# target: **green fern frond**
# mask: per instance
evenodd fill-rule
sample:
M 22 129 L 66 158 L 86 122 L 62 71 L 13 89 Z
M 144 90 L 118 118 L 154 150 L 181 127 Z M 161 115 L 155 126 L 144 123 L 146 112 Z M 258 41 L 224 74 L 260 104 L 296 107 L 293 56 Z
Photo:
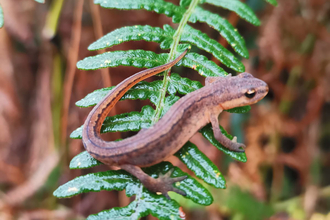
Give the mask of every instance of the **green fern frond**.
M 192 10 L 194 10 L 189 19 L 189 21 L 194 23 L 197 21 L 204 22 L 220 32 L 220 33 L 239 54 L 244 57 L 248 59 L 248 52 L 245 46 L 244 40 L 234 27 L 226 20 L 222 18 L 216 14 L 212 13 L 197 6 Z M 159 0 L 137 0 L 121 1 L 99 0 L 95 0 L 94 3 L 99 4 L 103 7 L 107 8 L 124 9 L 144 9 L 150 11 L 154 11 L 158 13 L 164 14 L 168 16 L 173 18 L 173 23 L 177 23 L 182 19 L 182 15 L 185 11 L 185 8 L 181 6 L 177 6 L 171 3 L 165 1 Z M 195 2 L 199 2 L 195 0 L 189 3 Z M 250 14 L 249 11 L 246 13 Z
M 97 40 L 88 47 L 89 50 L 98 50 L 108 48 L 125 42 L 142 40 L 159 43 L 161 49 L 169 49 L 168 53 L 157 54 L 151 51 L 138 50 L 118 51 L 113 51 L 85 58 L 76 64 L 79 69 L 90 70 L 120 66 L 132 66 L 140 68 L 150 68 L 165 64 L 172 60 L 188 47 L 194 46 L 211 54 L 223 64 L 234 71 L 241 72 L 245 70 L 244 66 L 238 58 L 215 40 L 198 30 L 188 25 L 188 23 L 204 22 L 219 32 L 222 36 L 240 56 L 247 58 L 249 55 L 243 38 L 233 26 L 225 19 L 214 13 L 202 8 L 203 4 L 211 4 L 234 12 L 252 24 L 259 25 L 260 22 L 251 9 L 246 5 L 237 0 L 181 0 L 179 6 L 163 0 L 94 0 L 94 3 L 106 8 L 126 10 L 138 10 L 142 9 L 166 15 L 172 18 L 174 23 L 179 23 L 176 29 L 166 24 L 163 28 L 138 25 L 120 28 L 109 33 Z M 157 195 L 146 190 L 136 178 L 120 170 L 94 173 L 79 177 L 59 187 L 53 194 L 58 197 L 69 197 L 85 192 L 105 190 L 126 190 L 126 196 L 136 195 L 135 200 L 126 207 L 120 208 L 115 208 L 92 215 L 87 219 L 138 219 L 149 214 L 162 219 L 180 219 L 179 206 L 175 201 L 165 199 L 162 195 Z M 112 132 L 135 131 L 150 127 L 162 117 L 179 98 L 178 94 L 185 95 L 202 87 L 201 83 L 182 77 L 176 73 L 169 74 L 170 70 L 163 72 L 163 80 L 157 80 L 153 82 L 140 82 L 128 91 L 121 99 L 139 100 L 149 100 L 154 106 L 143 106 L 140 112 L 130 112 L 106 118 L 100 132 Z M 188 141 L 175 155 L 199 178 L 205 182 L 217 188 L 225 188 L 226 184 L 223 176 L 216 166 L 194 145 Z M 227 72 L 204 56 L 194 52 L 188 52 L 184 58 L 178 62 L 176 66 L 184 66 L 195 70 L 202 76 L 227 76 Z M 210 193 L 198 182 L 188 175 L 187 179 L 174 185 L 187 193 L 187 198 L 199 204 L 208 205 L 212 203 L 213 199 Z M 226 154 L 237 160 L 246 162 L 246 154 L 233 152 L 222 146 L 214 137 L 211 125 L 207 125 L 199 131 L 212 144 Z M 90 156 L 86 151 L 71 159 L 70 169 L 83 169 L 102 164 Z M 113 87 L 94 91 L 75 104 L 81 107 L 95 106 Z M 144 169 L 146 173 L 155 178 L 158 176 L 159 172 L 164 173 L 173 167 L 171 163 L 163 163 Z M 250 111 L 250 105 L 229 110 L 227 112 L 238 113 L 244 113 Z M 81 138 L 82 126 L 71 133 L 70 138 Z M 180 176 L 187 175 L 176 167 L 173 176 Z M 233 137 L 220 127 L 223 134 L 232 139 Z M 276 0 L 265 0 L 273 4 Z
M 97 214 L 91 215 L 86 220 L 95 220 L 116 219 L 125 220 L 138 219 L 145 216 L 149 214 L 156 216 L 160 219 L 179 220 L 183 220 L 178 217 L 179 215 L 179 204 L 173 200 L 169 202 L 163 198 L 159 197 L 155 197 L 154 195 L 148 194 L 146 192 L 142 192 L 143 199 L 137 199 L 135 200 L 127 206 L 122 208 L 115 208 L 108 210 L 103 211 Z M 159 209 L 160 210 L 166 210 L 166 212 L 160 213 Z
M 179 158 L 188 168 L 194 172 L 197 177 L 203 180 L 207 183 L 217 188 L 226 188 L 226 182 L 224 177 L 215 165 L 201 152 L 199 150 L 195 145 L 190 142 L 188 142 L 174 155 Z M 103 164 L 96 160 L 85 151 L 78 155 L 73 158 L 70 163 L 70 169 L 85 169 L 97 166 Z M 71 196 L 70 194 L 66 196 Z M 205 202 L 202 203 L 205 204 Z
M 161 0 L 127 0 L 123 1 L 117 0 L 94 0 L 95 5 L 96 4 L 100 4 L 101 7 L 114 9 L 129 10 L 136 9 L 134 10 L 139 10 L 144 9 L 148 11 L 153 11 L 157 13 L 164 14 L 169 17 L 172 17 L 174 23 L 179 23 L 182 17 L 182 15 L 186 12 L 185 8 L 177 6 L 171 3 Z
M 125 93 L 121 100 L 125 100 L 127 99 L 134 100 L 138 99 L 143 100 L 149 99 L 155 105 L 159 100 L 159 92 L 162 87 L 162 81 L 157 80 L 152 82 L 145 82 L 143 81 L 138 83 Z M 188 78 L 184 78 L 180 76 L 180 75 L 176 73 L 171 73 L 168 89 L 169 94 L 173 95 L 177 92 L 180 94 L 184 95 L 196 90 L 202 88 L 202 84 L 198 81 L 193 81 Z M 77 107 L 90 107 L 95 105 L 105 97 L 114 87 L 113 85 L 112 87 L 96 90 L 88 95 L 82 99 L 76 102 Z
M 173 200 L 168 200 L 163 196 L 152 193 L 145 189 L 138 179 L 132 176 L 128 173 L 122 170 L 110 170 L 104 172 L 92 173 L 78 177 L 60 186 L 54 193 L 55 196 L 62 198 L 72 197 L 81 193 L 93 191 L 94 192 L 98 192 L 102 190 L 117 190 L 121 191 L 125 189 L 126 195 L 129 197 L 136 195 L 135 204 L 135 210 L 138 214 L 140 212 L 143 214 L 135 217 L 132 216 L 128 219 L 137 219 L 150 213 L 151 214 L 159 218 L 168 219 L 178 219 L 179 215 L 179 205 Z M 187 194 L 186 198 L 191 200 L 200 205 L 210 205 L 213 201 L 212 195 L 196 180 L 168 162 L 163 162 L 154 166 L 143 169 L 147 174 L 156 179 L 160 174 L 164 174 L 173 169 L 172 177 L 188 176 L 186 177 L 188 178 L 175 185 L 179 189 L 184 190 Z M 114 219 L 112 208 L 110 210 L 101 212 L 96 215 L 91 215 L 89 218 L 93 216 L 97 216 L 103 217 L 100 219 Z M 86 154 L 78 154 L 74 160 L 80 165 L 82 156 L 86 157 Z M 90 168 L 88 167 L 82 167 L 78 165 L 78 166 L 70 168 Z M 90 167 L 95 166 L 94 164 L 90 163 Z M 173 210 L 169 213 L 166 213 L 170 210 Z M 157 207 L 157 211 L 153 210 Z M 106 214 L 101 216 L 101 213 Z
M 226 188 L 226 183 L 225 179 L 221 173 L 218 169 L 216 165 L 213 164 L 211 160 L 204 155 L 196 146 L 190 142 L 188 142 L 174 155 L 176 156 L 191 170 L 195 173 L 196 176 L 204 181 L 209 184 L 217 188 Z
M 87 48 L 90 50 L 97 50 L 107 48 L 129 41 L 133 41 L 146 40 L 144 41 L 154 42 L 167 45 L 162 49 L 169 49 L 171 44 L 173 40 L 174 29 L 171 28 L 170 33 L 167 29 L 166 31 L 158 27 L 152 27 L 148 25 L 143 26 L 139 25 L 133 26 L 128 26 L 117 29 L 107 34 L 99 39 L 93 43 Z
M 164 53 L 162 54 L 157 54 L 151 51 L 137 50 L 130 50 L 128 51 L 120 51 L 108 52 L 94 56 L 85 58 L 77 63 L 77 68 L 84 70 L 93 70 L 103 68 L 121 66 L 119 65 L 128 66 L 132 66 L 140 68 L 150 68 L 166 64 L 169 54 Z M 213 62 L 208 60 L 205 56 L 195 53 L 188 53 L 182 60 L 177 63 L 178 66 L 182 65 L 196 70 L 203 76 L 207 77 L 210 76 L 223 76 L 228 74 L 224 70 Z
M 202 88 L 202 84 L 198 81 L 194 81 L 187 78 L 182 77 L 178 74 L 176 73 L 172 73 L 170 77 L 169 85 L 167 89 L 168 93 L 172 95 L 178 93 L 182 95 L 185 95 L 198 89 Z
M 159 43 L 162 49 L 170 49 L 173 42 L 173 38 L 175 31 L 172 27 L 168 25 L 164 25 L 164 29 L 156 27 L 147 26 L 140 26 L 137 25 L 133 26 L 120 28 L 106 35 L 90 45 L 88 49 L 91 50 L 97 50 L 106 48 L 114 46 L 124 42 L 135 40 L 136 41 L 142 40 L 154 42 Z M 236 71 L 240 72 L 244 72 L 244 65 L 230 52 L 215 40 L 210 38 L 205 34 L 200 31 L 195 29 L 188 25 L 186 25 L 183 30 L 181 38 L 181 42 L 189 43 L 197 46 L 197 47 L 210 53 L 225 65 L 230 68 Z
M 189 20 L 190 21 L 194 23 L 197 21 L 206 23 L 213 28 L 218 31 L 219 31 L 220 35 L 225 38 L 235 51 L 243 57 L 248 59 L 249 55 L 243 38 L 238 32 L 237 29 L 232 26 L 227 20 L 222 18 L 218 15 L 208 11 L 200 7 L 196 7 L 193 14 L 192 15 Z
M 122 100 L 130 99 L 131 100 L 135 100 L 137 99 L 144 100 L 148 99 L 154 104 L 158 103 L 159 99 L 159 92 L 162 87 L 162 83 L 159 79 L 158 81 L 148 82 L 141 82 L 137 84 L 129 90 L 126 93 L 121 99 Z M 114 87 L 113 85 L 112 87 L 100 89 L 93 92 L 89 94 L 84 98 L 76 102 L 77 107 L 88 107 L 93 106 L 95 105 L 105 97 Z
M 72 169 L 85 169 L 94 167 L 102 164 L 102 163 L 92 157 L 87 151 L 84 151 L 82 152 L 73 158 L 70 162 L 69 168 Z
M 121 65 L 126 66 L 132 66 L 140 68 L 150 68 L 165 64 L 167 61 L 168 55 L 164 53 L 162 54 L 157 54 L 151 51 L 137 50 L 130 50 L 128 51 L 120 51 L 108 52 L 94 56 L 85 58 L 77 63 L 77 68 L 84 70 L 93 70 L 103 68 L 112 67 L 116 67 Z
M 161 111 L 160 118 L 164 116 L 165 114 L 170 108 L 174 103 L 180 99 L 180 97 L 174 95 L 170 95 L 170 96 L 165 97 L 164 106 L 162 110 Z
M 181 41 L 195 45 L 199 48 L 205 50 L 205 51 L 210 53 L 221 62 L 228 67 L 238 72 L 244 72 L 245 68 L 241 61 L 239 60 L 230 52 L 219 43 L 215 40 L 210 38 L 205 34 L 200 31 L 195 29 L 188 25 L 187 24 L 184 28 L 183 33 L 181 37 Z
M 237 160 L 242 162 L 246 162 L 247 160 L 246 156 L 244 152 L 238 153 L 240 152 L 235 152 L 231 151 L 223 146 L 215 139 L 212 128 L 211 124 L 209 124 L 200 130 L 200 131 L 203 136 L 214 146 L 226 154 Z M 220 126 L 220 129 L 223 134 L 228 138 L 232 140 L 233 138 L 233 136 L 229 134 Z
M 143 128 L 147 128 L 151 126 L 152 124 L 152 120 L 155 115 L 155 110 L 150 106 L 147 105 L 142 107 L 141 112 L 133 112 L 120 114 L 112 117 L 107 117 L 104 122 L 102 127 L 101 129 L 101 133 L 112 132 L 137 131 Z
M 206 3 L 221 7 L 227 9 L 236 13 L 242 18 L 251 23 L 254 25 L 258 26 L 260 25 L 260 21 L 254 13 L 251 8 L 246 5 L 238 0 L 220 0 L 222 1 L 216 0 L 205 0 Z
M 197 53 L 189 52 L 191 53 L 187 53 L 185 57 L 181 60 L 183 66 L 188 67 L 195 70 L 201 75 L 205 77 L 223 76 L 227 75 L 227 72 L 226 72 L 212 61 L 209 60 L 204 56 Z M 180 62 L 179 65 L 181 64 Z
M 147 128 L 151 126 L 152 124 L 152 120 L 155 116 L 155 110 L 150 106 L 147 105 L 142 107 L 141 112 L 136 112 L 134 111 L 129 113 L 125 113 L 110 117 L 106 117 L 106 118 L 101 128 L 101 133 L 112 132 L 138 131 L 143 128 Z M 71 133 L 70 138 L 77 139 L 81 139 L 82 137 L 82 126 L 77 129 Z

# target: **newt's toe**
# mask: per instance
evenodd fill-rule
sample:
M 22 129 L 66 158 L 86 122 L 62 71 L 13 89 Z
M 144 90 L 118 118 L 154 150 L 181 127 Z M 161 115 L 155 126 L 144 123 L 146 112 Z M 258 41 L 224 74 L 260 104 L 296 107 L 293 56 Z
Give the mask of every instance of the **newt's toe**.
M 180 182 L 188 177 L 187 176 L 183 176 L 179 177 L 171 178 L 171 174 L 173 173 L 174 169 L 170 169 L 166 174 L 160 174 L 158 178 L 156 179 L 155 180 L 155 184 L 153 188 L 157 190 L 156 191 L 162 194 L 167 198 L 170 199 L 170 198 L 167 193 L 170 191 L 172 191 L 184 196 L 187 194 L 183 191 L 173 186 L 174 183 L 179 182 Z
M 229 150 L 231 150 L 237 152 L 245 152 L 246 145 L 245 147 L 245 145 L 241 143 L 237 143 L 235 139 L 234 139 L 233 143 L 232 141 L 230 148 L 229 146 Z

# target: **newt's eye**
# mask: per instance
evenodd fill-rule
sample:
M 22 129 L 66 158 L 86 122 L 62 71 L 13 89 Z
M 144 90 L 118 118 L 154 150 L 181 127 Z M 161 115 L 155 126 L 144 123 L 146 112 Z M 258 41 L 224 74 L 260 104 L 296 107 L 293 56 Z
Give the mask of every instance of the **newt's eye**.
M 245 94 L 246 97 L 251 99 L 252 98 L 254 97 L 256 93 L 255 89 L 249 89 Z

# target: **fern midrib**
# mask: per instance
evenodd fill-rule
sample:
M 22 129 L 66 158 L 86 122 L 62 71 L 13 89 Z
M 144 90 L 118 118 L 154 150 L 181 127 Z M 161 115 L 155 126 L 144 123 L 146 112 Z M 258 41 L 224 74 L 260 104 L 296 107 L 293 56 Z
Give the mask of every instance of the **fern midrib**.
M 169 62 L 174 59 L 175 53 L 179 44 L 182 33 L 183 35 L 185 25 L 186 25 L 193 11 L 198 4 L 200 0 L 192 0 L 188 8 L 184 14 L 174 35 L 173 36 L 173 43 L 170 49 L 170 52 L 168 57 L 167 62 Z M 153 117 L 152 124 L 154 124 L 159 120 L 164 107 L 165 99 L 166 94 L 169 81 L 169 75 L 171 68 L 167 70 L 166 70 L 164 75 L 162 87 L 159 101 L 157 105 L 156 104 L 155 116 Z
M 139 191 L 136 195 L 135 202 L 136 200 L 135 211 L 132 215 L 131 218 L 132 219 L 137 219 L 137 218 L 139 215 L 141 213 L 136 211 L 139 210 L 139 207 L 140 203 L 143 203 L 143 198 L 142 200 L 143 192 L 143 187 L 144 187 L 142 183 L 140 183 Z

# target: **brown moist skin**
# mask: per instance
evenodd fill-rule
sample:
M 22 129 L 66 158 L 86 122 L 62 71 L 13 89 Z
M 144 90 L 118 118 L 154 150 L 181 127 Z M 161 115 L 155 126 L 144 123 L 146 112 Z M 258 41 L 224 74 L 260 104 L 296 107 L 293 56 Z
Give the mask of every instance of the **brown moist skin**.
M 206 78 L 206 84 L 203 88 L 188 94 L 175 103 L 165 115 L 155 124 L 150 128 L 141 130 L 137 135 L 118 142 L 108 142 L 101 139 L 100 134 L 100 129 L 105 118 L 113 107 L 125 93 L 129 89 L 142 80 L 170 68 L 178 62 L 186 53 L 186 51 L 173 61 L 164 65 L 142 71 L 128 78 L 114 88 L 89 114 L 84 124 L 82 139 L 86 150 L 96 159 L 107 165 L 116 165 L 129 172 L 140 180 L 146 188 L 154 192 L 160 192 L 168 198 L 167 192 L 172 190 L 185 196 L 184 192 L 172 186 L 174 182 L 181 181 L 187 177 L 170 178 L 171 172 L 169 172 L 164 176 L 154 179 L 143 172 L 140 168 L 158 163 L 177 152 L 197 131 L 207 124 L 211 122 L 215 138 L 223 145 L 231 150 L 240 152 L 244 151 L 245 145 L 230 140 L 221 133 L 218 122 L 218 115 L 224 110 L 256 103 L 264 97 L 268 91 L 267 83 L 255 78 L 250 73 L 243 73 L 234 77 L 210 77 Z

